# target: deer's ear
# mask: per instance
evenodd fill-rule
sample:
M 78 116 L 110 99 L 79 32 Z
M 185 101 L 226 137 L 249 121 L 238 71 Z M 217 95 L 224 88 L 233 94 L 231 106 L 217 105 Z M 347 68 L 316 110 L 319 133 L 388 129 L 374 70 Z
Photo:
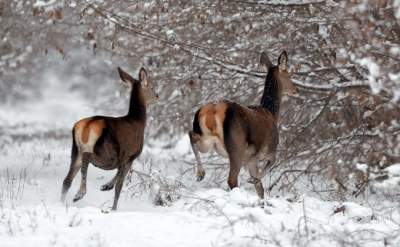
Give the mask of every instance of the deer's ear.
M 286 51 L 283 51 L 280 55 L 278 59 L 278 65 L 280 70 L 283 71 L 287 70 L 288 57 Z
M 124 71 L 119 67 L 118 66 L 118 70 L 121 80 L 127 83 L 134 83 L 135 81 L 129 74 Z
M 259 61 L 265 71 L 269 71 L 268 70 L 272 65 L 272 64 L 268 56 L 265 52 L 262 52 L 260 57 L 260 61 Z
M 141 83 L 143 86 L 147 86 L 148 83 L 147 74 L 146 70 L 142 67 L 139 72 L 139 79 Z

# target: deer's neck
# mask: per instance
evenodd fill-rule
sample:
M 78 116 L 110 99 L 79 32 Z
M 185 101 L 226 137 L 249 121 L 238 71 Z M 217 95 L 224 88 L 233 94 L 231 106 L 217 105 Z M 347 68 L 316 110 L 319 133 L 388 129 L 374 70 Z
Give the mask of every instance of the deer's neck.
M 275 74 L 276 67 L 273 67 L 269 69 L 266 79 L 265 84 L 263 95 L 261 99 L 261 106 L 265 108 L 270 112 L 271 112 L 275 119 L 276 121 L 279 117 L 279 113 L 281 101 L 281 89 Z
M 145 119 L 146 117 L 146 104 L 142 88 L 140 84 L 141 83 L 133 83 L 130 98 L 129 110 L 127 116 L 128 118 L 139 119 Z

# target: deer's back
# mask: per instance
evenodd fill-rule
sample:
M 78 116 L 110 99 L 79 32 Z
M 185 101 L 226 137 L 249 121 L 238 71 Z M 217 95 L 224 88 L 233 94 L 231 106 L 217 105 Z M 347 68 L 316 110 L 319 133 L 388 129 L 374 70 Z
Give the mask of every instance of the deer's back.
M 264 152 L 275 151 L 279 141 L 278 130 L 274 118 L 270 112 L 260 106 L 243 106 L 239 104 L 225 100 L 217 102 L 209 103 L 201 107 L 196 114 L 194 125 L 194 131 L 201 135 L 203 139 L 212 138 L 217 138 L 223 145 L 226 150 L 233 143 L 241 145 L 240 149 L 251 148 L 250 155 L 256 155 L 260 152 Z
M 94 152 L 95 146 L 101 145 L 101 143 L 105 138 L 109 143 L 112 142 L 120 154 L 131 155 L 135 154 L 141 151 L 143 144 L 145 121 L 138 119 L 131 119 L 124 117 L 95 116 L 79 120 L 74 126 L 75 138 L 79 149 L 85 152 Z

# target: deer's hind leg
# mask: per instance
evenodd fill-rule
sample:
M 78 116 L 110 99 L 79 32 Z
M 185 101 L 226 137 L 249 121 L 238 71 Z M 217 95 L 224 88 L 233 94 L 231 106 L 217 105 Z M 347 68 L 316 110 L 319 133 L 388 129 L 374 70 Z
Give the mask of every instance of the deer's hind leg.
M 113 189 L 115 185 L 117 178 L 118 172 L 110 181 L 102 185 L 100 188 L 101 191 L 108 191 Z
M 229 169 L 228 182 L 227 180 L 230 189 L 232 189 L 236 187 L 238 187 L 238 176 L 240 172 L 241 168 L 243 164 L 243 153 L 244 152 L 237 148 L 235 144 L 232 145 L 231 143 L 227 145 L 227 150 L 229 158 L 229 164 L 230 168 Z
M 193 152 L 194 152 L 197 164 L 196 167 L 196 180 L 199 181 L 203 180 L 205 176 L 205 171 L 202 164 L 200 157 L 199 144 L 200 146 L 201 139 L 201 135 L 198 134 L 193 131 L 190 131 L 189 134 L 190 141 Z M 206 150 L 201 150 L 204 151 L 208 151 Z
M 75 202 L 81 199 L 85 196 L 86 192 L 86 183 L 87 173 L 89 162 L 89 153 L 85 153 L 82 155 L 81 164 L 81 182 L 79 190 L 75 195 L 73 199 L 73 202 Z
M 61 201 L 65 201 L 65 198 L 68 191 L 74 178 L 79 170 L 81 169 L 82 163 L 82 156 L 83 155 L 79 154 L 75 157 L 71 158 L 71 162 L 69 171 L 63 182 L 62 193 L 61 197 Z
M 232 189 L 238 186 L 238 176 L 242 167 L 244 159 L 246 138 L 236 115 L 233 109 L 227 109 L 226 116 L 223 125 L 223 129 L 224 143 L 226 151 L 228 155 L 229 161 L 229 165 L 228 186 Z
M 238 176 L 242 167 L 245 156 L 245 149 L 240 147 L 243 147 L 245 142 L 243 135 L 239 134 L 234 136 L 232 130 L 227 128 L 225 131 L 225 143 L 227 154 L 228 152 L 230 171 L 229 169 L 228 184 L 231 190 L 235 187 L 238 187 Z
M 63 182 L 61 197 L 61 201 L 64 202 L 65 200 L 66 195 L 70 187 L 73 180 L 77 173 L 80 169 L 82 165 L 82 154 L 78 149 L 75 139 L 75 132 L 73 129 L 72 134 L 73 140 L 72 144 L 71 157 L 70 167 L 68 172 Z

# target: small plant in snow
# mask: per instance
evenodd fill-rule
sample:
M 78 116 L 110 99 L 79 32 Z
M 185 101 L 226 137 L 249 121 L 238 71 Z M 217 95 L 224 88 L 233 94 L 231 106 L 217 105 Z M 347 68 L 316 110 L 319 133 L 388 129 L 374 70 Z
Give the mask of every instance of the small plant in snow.
M 24 168 L 18 171 L 13 171 L 7 167 L 3 173 L 0 173 L 0 199 L 3 199 L 3 202 L 9 202 L 13 207 L 16 206 L 17 202 L 21 200 L 23 196 L 27 179 L 27 168 Z
M 79 213 L 80 212 L 78 212 L 74 214 L 71 218 L 68 225 L 70 227 L 75 227 L 81 225 L 82 221 L 82 219 Z
M 153 171 L 150 176 L 150 196 L 154 204 L 158 206 L 169 206 L 181 197 L 181 187 L 182 187 L 180 182 L 176 180 L 172 180 L 161 176 L 159 171 Z
M 89 237 L 88 245 L 86 246 L 93 247 L 103 247 L 108 246 L 105 241 L 100 234 L 101 233 L 95 233 Z

